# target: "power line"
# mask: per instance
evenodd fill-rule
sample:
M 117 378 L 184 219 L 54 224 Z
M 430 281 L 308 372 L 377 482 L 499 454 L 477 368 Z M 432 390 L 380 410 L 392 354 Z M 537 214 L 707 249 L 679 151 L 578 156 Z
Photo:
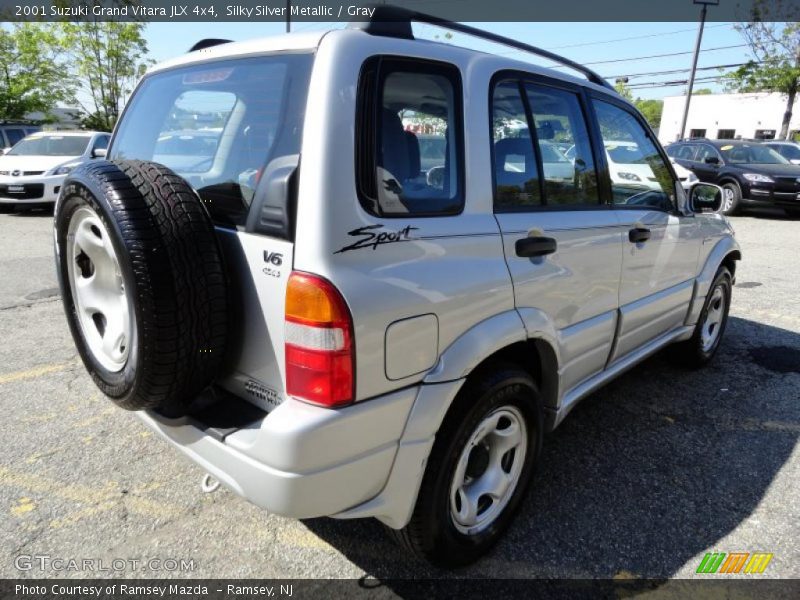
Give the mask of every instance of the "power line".
M 688 79 L 682 79 L 684 80 L 666 81 L 643 82 L 627 87 L 631 90 L 644 89 L 663 87 L 679 86 L 688 84 Z M 721 79 L 724 76 L 708 76 L 710 77 L 699 78 L 695 79 L 695 83 L 708 83 L 715 82 Z
M 645 76 L 651 76 L 672 74 L 688 72 L 692 69 L 689 68 L 683 68 L 685 69 L 666 70 L 662 71 L 646 72 L 631 74 L 604 76 L 604 79 L 608 80 L 622 78 L 629 78 Z M 698 71 L 729 68 L 733 68 L 743 66 L 752 63 L 735 63 L 733 64 L 720 65 L 701 67 L 696 68 Z M 761 64 L 767 61 L 755 61 L 755 64 Z
M 693 51 L 684 51 L 680 52 L 676 52 L 637 57 L 629 57 L 625 58 L 600 61 L 587 62 L 583 63 L 585 66 L 594 65 L 627 62 L 684 55 L 693 54 Z M 699 52 L 707 52 L 746 47 L 749 45 L 747 44 L 739 44 L 733 45 L 703 49 Z M 569 68 L 565 65 L 554 65 L 548 68 Z
M 655 37 L 659 37 L 687 32 L 692 32 L 696 31 L 696 28 L 688 28 L 667 32 L 657 33 L 600 41 L 588 42 L 551 47 L 549 50 L 554 50 L 570 48 L 583 47 L 595 45 L 607 44 Z M 706 29 L 727 26 L 727 22 L 706 27 Z

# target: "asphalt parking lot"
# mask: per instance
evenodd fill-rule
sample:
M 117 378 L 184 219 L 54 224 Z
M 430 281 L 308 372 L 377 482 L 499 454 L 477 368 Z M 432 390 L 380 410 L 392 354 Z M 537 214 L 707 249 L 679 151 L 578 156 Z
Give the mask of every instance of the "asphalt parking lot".
M 473 566 L 450 575 L 406 558 L 384 534 L 378 522 L 319 519 L 301 522 L 267 514 L 223 489 L 211 494 L 200 493 L 201 471 L 147 431 L 132 414 L 116 409 L 97 392 L 78 360 L 62 312 L 52 260 L 52 218 L 44 213 L 0 214 L 0 393 L 6 434 L 0 440 L 0 577 L 66 576 L 62 571 L 18 570 L 14 560 L 21 555 L 111 560 L 184 559 L 194 561 L 191 570 L 155 573 L 141 565 L 105 575 L 209 577 L 492 577 L 639 578 L 692 577 L 705 552 L 773 552 L 774 558 L 761 578 L 800 578 L 800 221 L 767 212 L 733 218 L 745 259 L 739 268 L 727 336 L 715 362 L 705 370 L 690 372 L 675 367 L 658 355 L 584 401 L 545 443 L 543 466 L 514 526 L 492 554 Z

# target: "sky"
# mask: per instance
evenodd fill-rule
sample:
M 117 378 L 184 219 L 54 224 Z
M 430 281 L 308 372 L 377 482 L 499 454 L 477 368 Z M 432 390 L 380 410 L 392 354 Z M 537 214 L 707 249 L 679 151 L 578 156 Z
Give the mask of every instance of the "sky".
M 553 51 L 593 69 L 603 76 L 636 75 L 628 78 L 630 87 L 650 82 L 684 80 L 688 78 L 698 25 L 690 22 L 626 23 L 539 23 L 533 22 L 493 23 L 469 23 L 474 26 Z M 152 58 L 160 61 L 182 54 L 197 41 L 204 38 L 223 38 L 240 41 L 284 33 L 286 24 L 261 22 L 241 23 L 173 23 L 149 23 L 145 33 Z M 719 75 L 718 69 L 700 70 L 705 67 L 743 63 L 751 58 L 741 36 L 730 23 L 708 22 L 705 26 L 698 66 L 697 79 Z M 456 33 L 449 43 L 526 59 L 526 54 Z M 669 87 L 645 87 L 632 89 L 634 96 L 649 99 L 685 93 L 685 85 Z M 292 23 L 293 31 L 311 31 L 345 26 L 341 23 Z M 442 32 L 434 26 L 415 24 L 415 35 L 429 39 Z M 695 88 L 709 88 L 716 92 L 724 91 L 720 83 L 697 81 Z M 683 52 L 679 55 L 646 59 L 640 57 Z M 654 72 L 684 70 L 676 73 L 649 75 Z M 620 61 L 589 65 L 601 61 Z

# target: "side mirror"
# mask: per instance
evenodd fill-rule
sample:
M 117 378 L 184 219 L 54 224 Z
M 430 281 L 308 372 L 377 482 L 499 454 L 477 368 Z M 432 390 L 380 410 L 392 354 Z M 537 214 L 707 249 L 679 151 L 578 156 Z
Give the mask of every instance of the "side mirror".
M 97 148 L 99 149 L 94 149 L 91 154 L 92 158 L 105 158 L 107 154 L 107 149 L 103 148 L 104 149 Z
M 707 164 L 719 165 L 720 162 L 718 157 L 714 156 L 709 156 L 704 159 L 704 162 Z
M 712 184 L 699 182 L 692 185 L 689 191 L 689 203 L 692 211 L 697 213 L 701 212 L 705 209 L 709 209 L 714 212 L 719 211 L 722 203 L 722 190 L 719 186 Z

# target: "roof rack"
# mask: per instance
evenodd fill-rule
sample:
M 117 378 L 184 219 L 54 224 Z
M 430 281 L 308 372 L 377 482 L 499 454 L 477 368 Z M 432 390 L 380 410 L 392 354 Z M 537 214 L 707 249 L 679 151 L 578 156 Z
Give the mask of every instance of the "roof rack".
M 424 23 L 441 27 L 490 41 L 543 57 L 583 73 L 590 82 L 614 90 L 613 86 L 594 71 L 582 65 L 552 52 L 502 36 L 476 28 L 431 15 L 391 5 L 376 4 L 368 6 L 374 10 L 369 21 L 351 22 L 348 27 L 354 29 L 360 29 L 372 35 L 410 39 L 415 39 L 411 27 L 412 22 Z
M 196 43 L 190 48 L 188 52 L 192 52 L 215 46 L 227 43 L 231 43 L 233 41 L 226 39 L 210 38 L 206 38 L 201 40 Z

